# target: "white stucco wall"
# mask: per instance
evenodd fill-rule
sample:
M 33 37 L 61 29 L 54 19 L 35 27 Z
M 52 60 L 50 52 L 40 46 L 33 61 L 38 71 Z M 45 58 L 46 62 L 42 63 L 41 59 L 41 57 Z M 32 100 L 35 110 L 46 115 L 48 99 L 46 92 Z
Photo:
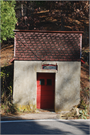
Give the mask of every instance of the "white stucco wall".
M 56 62 L 51 61 L 43 61 L 45 62 L 39 61 L 14 61 L 14 77 L 13 94 L 13 102 L 20 105 L 26 105 L 30 103 L 31 104 L 35 106 L 36 106 L 37 90 L 37 73 L 46 72 L 56 73 L 55 74 L 55 111 L 60 112 L 58 111 L 65 110 L 69 110 L 75 105 L 79 104 L 80 98 L 80 71 L 81 63 L 79 62 L 62 62 L 54 61 Z M 58 68 L 58 70 L 43 70 L 42 68 L 42 64 L 56 64 L 57 62 Z

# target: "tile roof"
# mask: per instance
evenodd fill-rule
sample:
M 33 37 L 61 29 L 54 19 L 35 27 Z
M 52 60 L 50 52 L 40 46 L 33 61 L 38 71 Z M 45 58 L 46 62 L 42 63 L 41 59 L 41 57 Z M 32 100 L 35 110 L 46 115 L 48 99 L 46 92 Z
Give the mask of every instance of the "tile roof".
M 74 32 L 49 32 L 27 31 L 17 31 L 15 36 L 16 38 L 15 45 L 16 43 L 15 50 L 15 60 L 22 60 L 39 61 L 80 61 L 80 37 L 81 33 L 77 32 L 78 33 Z

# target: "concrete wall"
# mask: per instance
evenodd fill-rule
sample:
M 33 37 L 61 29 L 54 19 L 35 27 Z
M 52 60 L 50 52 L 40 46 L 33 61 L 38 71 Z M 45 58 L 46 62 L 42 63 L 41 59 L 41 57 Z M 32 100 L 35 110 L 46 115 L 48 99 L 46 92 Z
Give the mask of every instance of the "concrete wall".
M 42 72 L 48 72 L 55 73 L 55 111 L 57 112 L 66 110 L 70 110 L 73 106 L 79 104 L 80 98 L 80 69 L 81 63 L 79 62 L 61 62 L 55 61 L 55 62 L 47 61 L 41 62 L 43 61 L 14 61 L 14 80 L 13 97 L 13 102 L 17 104 L 20 109 L 35 110 L 36 106 L 37 96 L 37 73 Z M 42 68 L 42 64 L 56 64 L 57 62 L 58 68 L 58 70 L 57 71 L 53 70 L 43 70 Z

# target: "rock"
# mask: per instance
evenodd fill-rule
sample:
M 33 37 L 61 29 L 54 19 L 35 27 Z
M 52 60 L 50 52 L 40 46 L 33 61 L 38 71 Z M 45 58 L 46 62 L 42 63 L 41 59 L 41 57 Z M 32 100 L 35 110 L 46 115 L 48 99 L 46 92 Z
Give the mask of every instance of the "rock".
M 79 108 L 75 107 L 74 107 L 69 111 L 61 111 L 60 114 L 59 113 L 57 117 L 61 119 L 72 119 L 76 116 L 79 116 Z
M 79 108 L 76 108 L 76 115 L 80 115 L 79 112 Z

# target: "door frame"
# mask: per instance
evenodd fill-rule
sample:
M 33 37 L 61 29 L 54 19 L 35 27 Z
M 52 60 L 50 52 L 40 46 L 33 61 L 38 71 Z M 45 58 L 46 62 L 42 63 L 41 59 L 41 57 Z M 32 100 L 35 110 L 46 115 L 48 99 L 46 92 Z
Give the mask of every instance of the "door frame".
M 37 80 L 38 74 L 47 73 L 45 74 L 49 73 L 54 74 L 54 83 L 55 81 L 56 82 L 56 72 L 36 72 L 36 107 L 38 110 L 37 105 Z M 54 106 L 53 110 L 55 111 L 55 93 L 56 83 L 55 83 L 54 87 Z M 48 108 L 47 110 L 49 110 Z

